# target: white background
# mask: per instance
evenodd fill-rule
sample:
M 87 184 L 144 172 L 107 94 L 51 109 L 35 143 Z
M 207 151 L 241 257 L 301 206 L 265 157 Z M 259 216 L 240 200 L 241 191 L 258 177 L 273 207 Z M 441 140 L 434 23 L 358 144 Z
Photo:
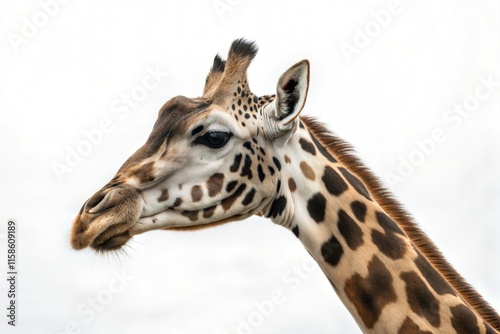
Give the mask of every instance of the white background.
M 499 2 L 495 1 L 403 1 L 392 5 L 397 8 L 381 27 L 373 16 L 392 6 L 387 1 L 251 1 L 247 0 L 151 1 L 72 1 L 56 6 L 48 1 L 1 1 L 0 102 L 1 121 L 0 162 L 0 332 L 14 334 L 6 319 L 6 223 L 12 217 L 18 223 L 18 333 L 359 333 L 358 328 L 318 268 L 309 266 L 309 256 L 292 233 L 259 217 L 196 233 L 157 231 L 138 236 L 121 256 L 99 256 L 90 251 L 73 252 L 68 241 L 71 222 L 85 200 L 112 178 L 119 166 L 146 140 L 161 105 L 174 95 L 199 96 L 214 55 L 218 52 L 225 56 L 232 40 L 241 36 L 257 42 L 260 51 L 249 70 L 250 87 L 258 95 L 273 93 L 278 76 L 295 62 L 307 57 L 311 62 L 311 87 L 304 113 L 321 119 L 340 136 L 352 143 L 365 163 L 388 184 L 389 172 L 396 176 L 403 160 L 418 161 L 400 182 L 393 182 L 391 188 L 454 266 L 496 309 L 500 309 L 500 242 L 500 130 Z M 98 128 L 103 119 L 110 119 L 112 127 L 71 170 L 58 177 L 52 165 L 65 163 L 69 151 L 87 140 L 83 132 Z M 115 112 L 121 96 L 139 89 L 150 68 L 169 74 L 125 115 Z M 475 102 L 479 102 L 459 125 L 444 118 L 455 106 Z M 446 139 L 424 154 L 416 143 L 428 140 L 438 128 Z M 280 290 L 283 302 L 258 312 L 258 305 Z M 372 29 L 365 46 L 359 44 L 359 30 Z M 358 53 L 346 58 L 340 46 L 357 46 Z M 489 79 L 497 83 L 488 92 L 481 82 Z M 121 285 L 114 275 L 124 272 L 129 278 Z M 304 265 L 300 278 L 291 269 Z M 475 97 L 477 89 L 488 96 L 480 100 Z M 243 322 L 254 324 L 242 330 Z M 96 299 L 95 311 L 89 304 Z

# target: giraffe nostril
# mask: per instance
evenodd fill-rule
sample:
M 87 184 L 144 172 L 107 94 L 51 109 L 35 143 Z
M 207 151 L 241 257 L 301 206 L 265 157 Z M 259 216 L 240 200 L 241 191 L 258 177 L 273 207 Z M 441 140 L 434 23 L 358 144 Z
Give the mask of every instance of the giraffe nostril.
M 89 200 L 85 206 L 86 211 L 91 213 L 95 213 L 96 210 L 95 210 L 97 206 L 101 203 L 106 196 L 106 194 L 102 193 L 94 195 L 90 200 L 89 198 Z

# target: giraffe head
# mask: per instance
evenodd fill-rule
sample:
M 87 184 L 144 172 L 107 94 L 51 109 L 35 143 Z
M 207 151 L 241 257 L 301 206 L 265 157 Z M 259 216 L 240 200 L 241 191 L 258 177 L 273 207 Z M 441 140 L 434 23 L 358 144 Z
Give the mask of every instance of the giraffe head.
M 203 95 L 196 98 L 178 96 L 171 99 L 160 109 L 157 120 L 146 143 L 127 160 L 110 182 L 86 201 L 73 223 L 70 242 L 75 249 L 82 249 L 89 246 L 97 250 L 117 250 L 136 234 L 157 229 L 189 229 L 206 227 L 242 219 L 255 214 L 272 214 L 280 211 L 280 202 L 275 200 L 280 186 L 279 178 L 280 164 L 274 155 L 275 150 L 282 149 L 299 125 L 299 114 L 305 104 L 309 80 L 309 64 L 306 59 L 294 65 L 282 74 L 277 83 L 276 94 L 258 97 L 250 91 L 247 80 L 246 71 L 257 52 L 256 45 L 239 38 L 233 42 L 226 62 L 217 55 L 207 77 Z

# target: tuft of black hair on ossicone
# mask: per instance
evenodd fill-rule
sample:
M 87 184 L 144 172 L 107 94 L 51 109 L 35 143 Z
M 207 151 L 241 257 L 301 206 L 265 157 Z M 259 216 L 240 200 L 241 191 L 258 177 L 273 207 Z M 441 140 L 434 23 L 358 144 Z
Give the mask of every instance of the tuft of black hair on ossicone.
M 223 72 L 225 68 L 226 62 L 226 61 L 221 58 L 219 54 L 218 54 L 214 57 L 213 64 L 211 70 L 211 72 Z
M 248 57 L 250 61 L 251 60 L 255 57 L 258 51 L 258 48 L 255 42 L 251 42 L 243 38 L 239 38 L 239 39 L 234 40 L 231 45 L 229 53 L 229 57 L 234 56 Z

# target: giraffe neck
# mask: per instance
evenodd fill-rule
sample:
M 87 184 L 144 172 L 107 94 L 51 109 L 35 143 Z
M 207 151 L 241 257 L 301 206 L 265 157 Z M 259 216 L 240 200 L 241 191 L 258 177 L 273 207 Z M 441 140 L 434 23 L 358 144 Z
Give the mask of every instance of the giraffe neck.
M 425 246 L 409 237 L 412 231 L 404 228 L 398 220 L 398 215 L 387 208 L 356 170 L 342 152 L 349 148 L 344 143 L 339 152 L 327 149 L 312 121 L 304 117 L 297 132 L 288 142 L 286 151 L 276 158 L 281 168 L 281 178 L 277 184 L 278 194 L 268 209 L 268 216 L 275 222 L 292 230 L 320 266 L 338 295 L 364 332 L 419 332 L 423 333 L 436 332 L 493 333 L 493 330 L 479 314 L 435 267 L 427 257 Z M 491 309 L 494 327 L 499 316 Z

